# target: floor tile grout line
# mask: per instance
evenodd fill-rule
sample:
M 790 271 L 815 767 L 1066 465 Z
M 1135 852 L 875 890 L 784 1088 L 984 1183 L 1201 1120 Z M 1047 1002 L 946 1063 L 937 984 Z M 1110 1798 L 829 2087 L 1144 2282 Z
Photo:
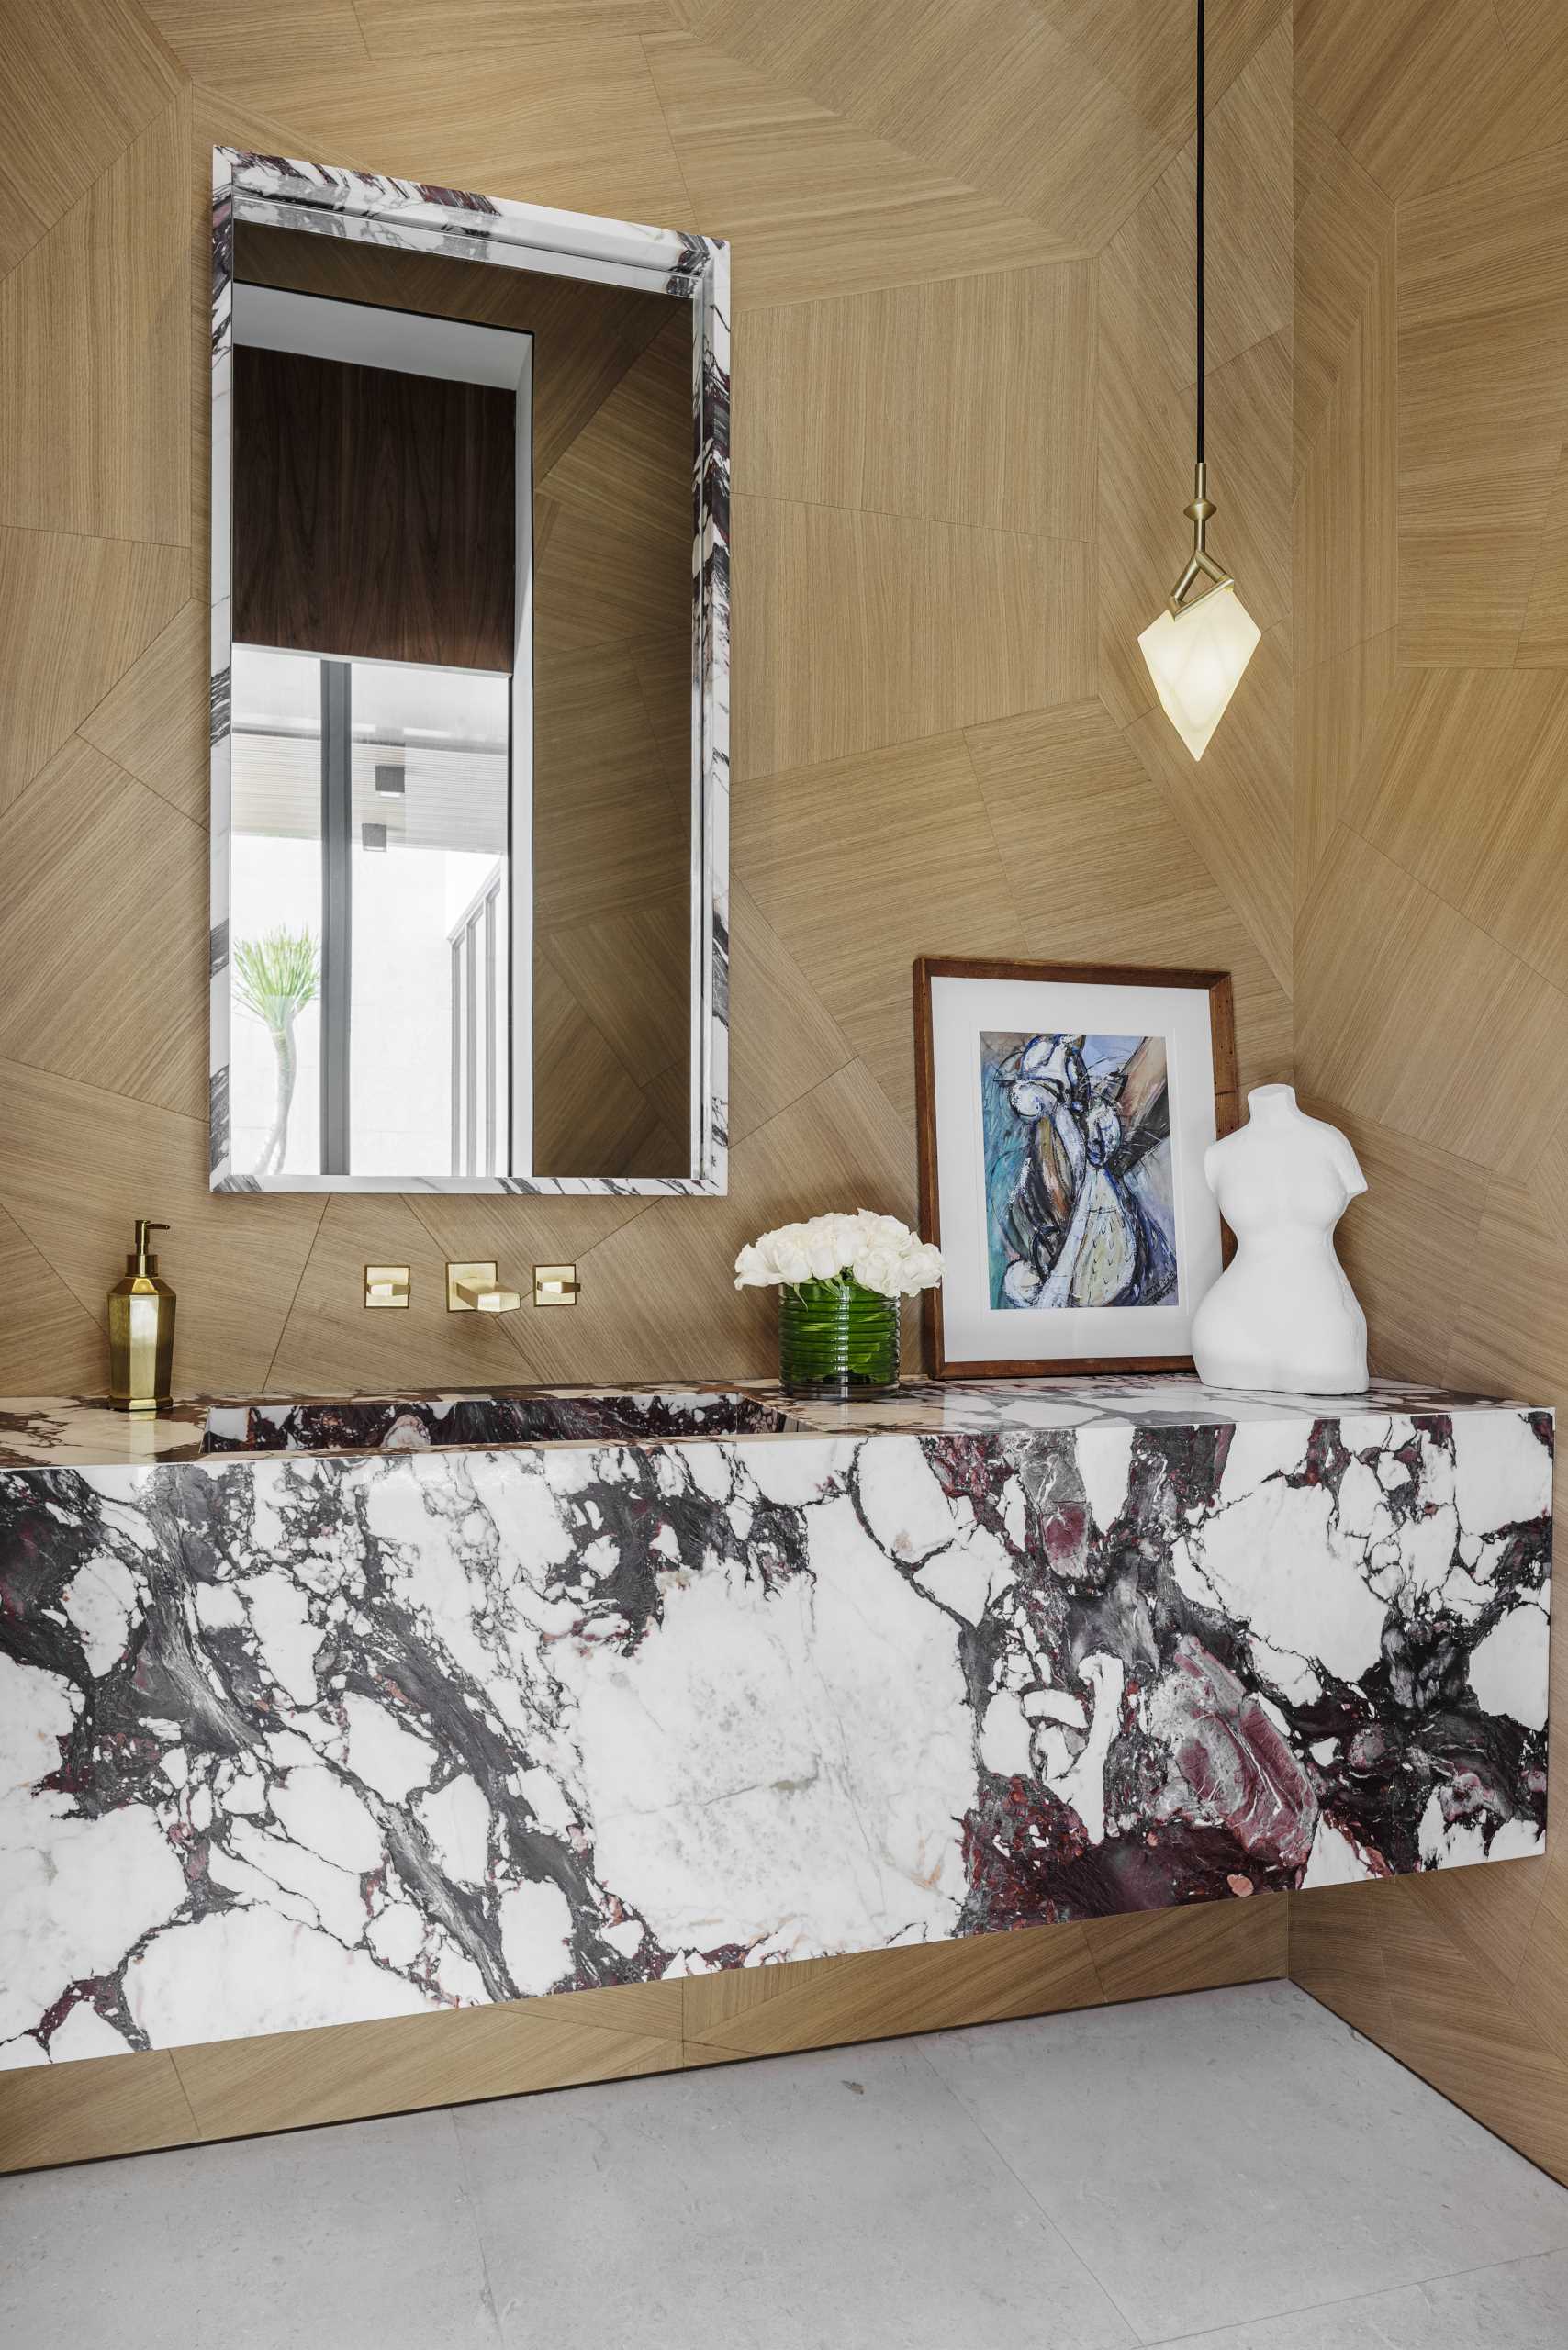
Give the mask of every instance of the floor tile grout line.
M 1344 2026 L 1353 2038 L 1387 2057 L 1450 2108 L 1484 2132 L 1486 2136 L 1552 2185 L 1568 2192 L 1568 2182 L 1551 2171 L 1476 2111 L 1449 2095 L 1397 2049 L 1359 2027 L 1306 1983 L 1291 1978 L 1294 1986 Z M 1546 2059 L 1559 2073 L 1568 2070 L 1554 2055 Z
M 1399 2293 L 1424 2290 L 1428 2285 L 1445 2283 L 1460 2277 L 1506 2271 L 1568 2256 L 1568 2247 L 1553 2247 L 1532 2253 L 1521 2254 L 1509 2260 L 1476 2262 L 1453 2270 L 1441 2270 L 1398 2284 L 1377 2287 L 1366 2291 L 1304 2304 L 1290 2310 L 1282 2310 L 1173 2334 L 1144 2338 L 1139 2350 L 1175 2350 L 1182 2344 L 1200 2345 L 1231 2333 L 1236 2326 L 1259 2326 L 1337 2310 L 1348 2310 L 1383 2300 Z
M 920 2037 L 914 2042 L 919 2054 L 976 2132 L 1017 2185 L 1026 2199 L 1071 2254 L 1127 2328 L 1133 2343 L 1147 2350 L 1146 2338 L 1112 2288 L 1059 2221 L 997 2146 L 974 2110 L 932 2061 Z
M 504 2350 L 505 2337 L 491 2277 L 484 2229 L 462 2132 L 458 2125 L 458 2109 L 451 2105 L 442 2109 L 448 2125 L 455 2155 L 464 2207 L 471 2227 L 479 2266 L 485 2300 L 493 2325 L 496 2350 Z
M 1418 2278 L 1406 2278 L 1402 2284 L 1378 2287 L 1358 2294 L 1338 2296 L 1322 2302 L 1307 2302 L 1294 2308 L 1250 2313 L 1239 2319 L 1222 2319 L 1215 2324 L 1188 2330 L 1180 2334 L 1147 2336 L 1122 2305 L 1113 2287 L 1074 2239 L 1068 2223 L 1041 2200 L 994 2142 L 971 2105 L 945 2079 L 925 2051 L 922 2035 L 914 2037 L 920 2053 L 972 2123 L 976 2131 L 1033 2204 L 1063 2240 L 1130 2328 L 1141 2350 L 1166 2350 L 1166 2345 L 1186 2342 L 1201 2344 L 1207 2338 L 1222 2334 L 1238 2325 L 1255 2325 L 1310 2314 L 1317 2311 L 1373 2300 L 1393 2291 L 1404 2290 L 1494 2268 L 1504 2269 L 1523 2262 L 1568 2255 L 1568 2244 L 1544 2247 L 1540 2251 L 1518 2255 L 1516 2260 L 1471 2262 L 1452 2270 L 1436 2269 Z M 1345 2026 L 1351 2037 L 1402 2065 L 1402 2069 L 1441 2098 L 1444 2093 L 1389 2049 L 1359 2031 L 1322 2000 L 1289 1978 L 1272 1977 L 1270 1982 L 1285 1982 L 1290 1988 L 1300 1991 Z M 1443 2102 L 1558 2188 L 1565 2186 L 1496 2132 L 1452 2098 L 1443 2098 Z M 1116 2002 L 1108 2005 L 1142 2004 Z M 1240 1986 L 1215 1986 L 1222 1989 Z

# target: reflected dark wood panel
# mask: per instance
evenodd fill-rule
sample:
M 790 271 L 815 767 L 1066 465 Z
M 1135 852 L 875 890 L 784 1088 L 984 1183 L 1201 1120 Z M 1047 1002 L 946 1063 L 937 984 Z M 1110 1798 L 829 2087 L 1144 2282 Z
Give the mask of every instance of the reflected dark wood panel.
M 241 281 L 533 334 L 533 430 L 535 482 L 550 471 L 651 341 L 677 319 L 687 340 L 689 371 L 692 308 L 686 299 L 556 275 L 436 257 L 244 223 L 236 229 L 236 275 Z M 682 397 L 689 451 L 690 406 L 689 390 Z
M 235 352 L 234 617 L 236 641 L 341 655 L 510 671 L 514 636 L 515 397 L 510 391 L 241 345 Z

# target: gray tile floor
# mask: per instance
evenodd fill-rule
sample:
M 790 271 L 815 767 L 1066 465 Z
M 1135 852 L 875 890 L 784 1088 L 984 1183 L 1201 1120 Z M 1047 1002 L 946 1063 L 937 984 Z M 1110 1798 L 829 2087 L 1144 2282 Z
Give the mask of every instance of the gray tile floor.
M 1271 1984 L 0 2180 L 0 2339 L 12 2350 L 1108 2350 L 1179 2341 L 1200 2350 L 1562 2350 L 1568 2340 L 1568 2194 L 1293 1986 Z

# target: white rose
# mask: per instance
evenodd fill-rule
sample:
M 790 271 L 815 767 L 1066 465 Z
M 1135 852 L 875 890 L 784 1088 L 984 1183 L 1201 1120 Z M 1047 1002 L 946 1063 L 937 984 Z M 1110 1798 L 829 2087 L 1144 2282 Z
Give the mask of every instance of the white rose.
M 887 1296 L 895 1296 L 900 1293 L 902 1259 L 898 1251 L 890 1247 L 874 1243 L 862 1248 L 854 1259 L 851 1268 L 854 1279 L 863 1287 Z
M 735 1285 L 737 1289 L 748 1286 L 767 1286 L 775 1284 L 778 1277 L 759 1244 L 749 1244 L 742 1248 L 735 1260 Z
M 819 1216 L 809 1221 L 801 1228 L 801 1245 L 810 1265 L 812 1279 L 828 1280 L 839 1270 L 842 1260 L 838 1249 L 838 1238 L 834 1217 Z
M 944 1271 L 941 1253 L 935 1246 L 915 1241 L 902 1253 L 899 1269 L 899 1283 L 901 1293 L 910 1295 L 940 1284 Z
M 784 1283 L 794 1284 L 812 1277 L 812 1259 L 803 1242 L 803 1226 L 786 1226 L 767 1237 L 764 1244 L 777 1281 Z
M 857 1212 L 855 1222 L 858 1225 L 860 1245 L 871 1244 L 898 1248 L 909 1243 L 913 1237 L 908 1226 L 896 1218 L 863 1209 Z

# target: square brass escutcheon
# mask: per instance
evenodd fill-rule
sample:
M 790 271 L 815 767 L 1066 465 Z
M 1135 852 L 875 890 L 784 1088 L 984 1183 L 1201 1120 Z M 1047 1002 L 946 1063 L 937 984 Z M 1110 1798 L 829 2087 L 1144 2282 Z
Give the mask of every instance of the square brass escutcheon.
M 536 1307 L 575 1305 L 580 1289 L 575 1264 L 554 1265 L 534 1265 L 533 1270 L 533 1303 Z

